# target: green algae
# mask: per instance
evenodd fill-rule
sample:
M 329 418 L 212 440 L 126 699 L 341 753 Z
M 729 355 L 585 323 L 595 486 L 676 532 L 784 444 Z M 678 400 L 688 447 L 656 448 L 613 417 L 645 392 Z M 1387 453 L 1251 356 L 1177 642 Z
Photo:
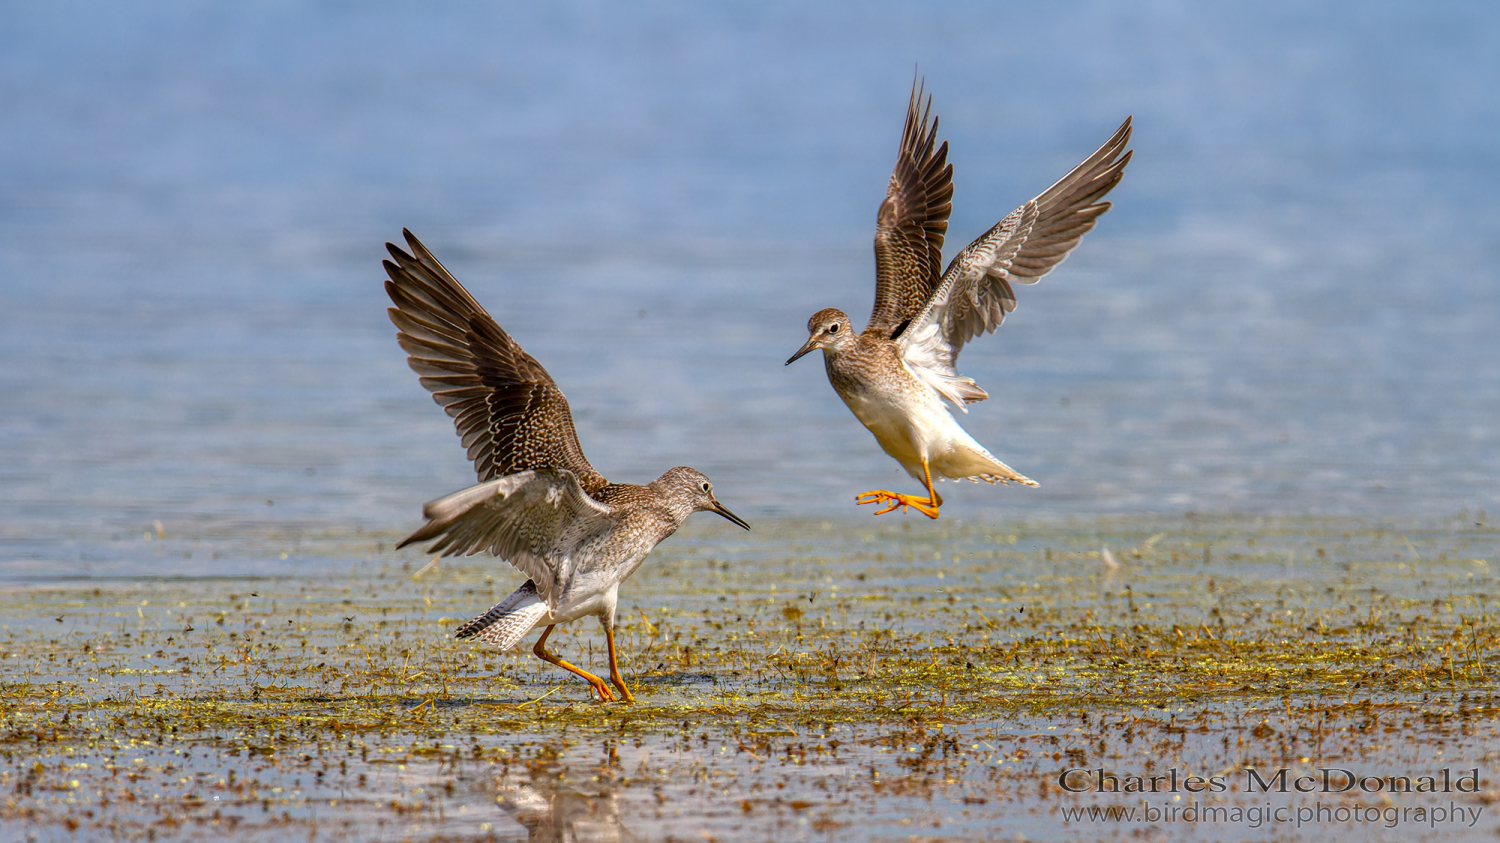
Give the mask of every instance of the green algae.
M 795 522 L 761 525 L 750 539 L 696 525 L 662 547 L 622 592 L 619 644 L 636 705 L 595 705 L 583 683 L 530 657 L 452 639 L 454 626 L 501 598 L 519 579 L 493 559 L 430 560 L 385 552 L 393 536 L 325 534 L 252 537 L 262 552 L 317 555 L 320 573 L 304 577 L 53 583 L 6 590 L 0 651 L 0 819 L 31 834 L 83 829 L 98 837 L 191 839 L 221 827 L 249 839 L 297 832 L 409 839 L 539 839 L 584 822 L 661 837 L 744 839 L 945 838 L 1020 828 L 1031 838 L 1128 834 L 1128 827 L 1078 829 L 1052 810 L 1072 796 L 1051 785 L 1062 768 L 1223 770 L 1352 762 L 1401 767 L 1486 763 L 1499 712 L 1500 628 L 1494 605 L 1500 532 L 1475 524 L 1391 525 L 1352 521 L 1182 518 L 1003 526 L 883 520 L 864 528 Z M 576 664 L 603 669 L 602 635 L 590 620 L 560 628 L 548 644 Z M 854 817 L 881 817 L 880 834 Z

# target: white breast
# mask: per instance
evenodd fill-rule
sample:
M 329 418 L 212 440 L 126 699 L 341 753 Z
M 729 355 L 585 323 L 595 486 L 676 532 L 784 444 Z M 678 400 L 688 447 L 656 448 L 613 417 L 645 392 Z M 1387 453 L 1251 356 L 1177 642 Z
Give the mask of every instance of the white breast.
M 955 435 L 968 438 L 933 390 L 913 377 L 904 389 L 889 389 L 878 392 L 865 392 L 843 396 L 846 404 L 863 425 L 874 435 L 884 451 L 899 462 L 913 477 L 922 478 L 921 460 L 925 457 L 930 461 L 950 448 Z

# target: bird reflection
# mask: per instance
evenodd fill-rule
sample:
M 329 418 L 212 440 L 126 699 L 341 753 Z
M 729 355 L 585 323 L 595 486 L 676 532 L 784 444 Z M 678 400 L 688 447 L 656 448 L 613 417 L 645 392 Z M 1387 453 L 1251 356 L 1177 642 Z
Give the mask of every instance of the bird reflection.
M 618 801 L 613 791 L 605 791 L 590 795 L 569 789 L 543 790 L 529 784 L 510 784 L 501 787 L 498 800 L 502 809 L 528 830 L 530 843 L 623 843 L 646 840 L 623 827 Z

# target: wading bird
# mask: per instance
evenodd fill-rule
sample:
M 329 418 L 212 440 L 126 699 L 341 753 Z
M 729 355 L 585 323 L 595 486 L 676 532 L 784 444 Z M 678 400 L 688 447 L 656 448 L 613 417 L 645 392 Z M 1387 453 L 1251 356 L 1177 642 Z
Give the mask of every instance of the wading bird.
M 1050 188 L 1018 208 L 960 252 L 940 275 L 939 270 L 953 188 L 946 141 L 936 146 L 937 118 L 931 115 L 931 98 L 914 85 L 896 164 L 885 199 L 878 211 L 875 244 L 877 279 L 874 309 L 865 329 L 856 335 L 846 314 L 835 308 L 820 309 L 808 322 L 809 339 L 786 364 L 821 348 L 829 382 L 862 424 L 871 431 L 884 451 L 927 489 L 925 498 L 880 489 L 857 495 L 857 504 L 887 504 L 877 515 L 908 506 L 936 520 L 943 499 L 933 487 L 933 478 L 1039 485 L 995 458 L 957 423 L 942 399 L 967 412 L 966 405 L 989 397 L 972 379 L 956 373 L 956 359 L 964 344 L 976 336 L 994 331 L 1017 304 L 1012 284 L 1033 284 L 1066 257 L 1111 205 L 1101 199 L 1119 182 L 1132 153 L 1126 150 L 1132 128 L 1129 117 L 1103 146 Z
M 582 677 L 604 702 L 616 697 L 599 677 L 549 652 L 544 645 L 556 625 L 589 615 L 598 616 L 606 635 L 610 680 L 622 701 L 634 701 L 619 671 L 614 635 L 618 589 L 658 544 L 673 534 L 694 511 L 712 511 L 748 530 L 749 525 L 718 502 L 708 477 L 689 467 L 674 467 L 647 485 L 610 483 L 592 467 L 582 452 L 567 400 L 544 368 L 520 347 L 416 238 L 406 230 L 408 252 L 388 242 L 385 289 L 395 306 L 388 311 L 411 368 L 450 416 L 477 471 L 479 484 L 425 504 L 423 513 L 428 522 L 397 545 L 436 540 L 428 551 L 448 556 L 487 552 L 505 559 L 529 579 L 505 599 L 458 629 L 456 637 L 481 639 L 504 650 L 513 647 L 532 629 L 545 627 L 532 649 L 537 657 Z

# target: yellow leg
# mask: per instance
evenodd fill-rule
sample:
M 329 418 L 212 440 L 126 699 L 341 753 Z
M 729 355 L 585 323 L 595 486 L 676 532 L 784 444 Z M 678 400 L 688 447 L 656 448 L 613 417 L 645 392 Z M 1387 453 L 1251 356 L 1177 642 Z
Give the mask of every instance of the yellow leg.
M 616 646 L 612 627 L 606 626 L 605 631 L 607 642 L 610 676 L 610 680 L 618 691 L 623 701 L 633 703 L 635 699 L 625 684 L 618 667 Z
M 552 625 L 547 627 L 537 641 L 533 649 L 533 653 L 542 660 L 563 668 L 577 675 L 587 681 L 593 690 L 598 693 L 602 701 L 610 701 L 614 699 L 613 694 L 601 678 L 577 667 L 567 661 L 548 652 L 545 647 L 545 642 L 556 625 Z
M 908 506 L 933 519 L 938 519 L 942 500 L 933 487 L 928 462 L 924 459 L 922 463 L 924 471 L 924 480 L 928 494 L 926 499 L 885 490 L 875 490 L 864 493 L 856 497 L 857 505 L 877 503 L 889 503 L 886 507 L 876 511 L 876 515 L 888 513 L 899 507 L 904 511 Z

